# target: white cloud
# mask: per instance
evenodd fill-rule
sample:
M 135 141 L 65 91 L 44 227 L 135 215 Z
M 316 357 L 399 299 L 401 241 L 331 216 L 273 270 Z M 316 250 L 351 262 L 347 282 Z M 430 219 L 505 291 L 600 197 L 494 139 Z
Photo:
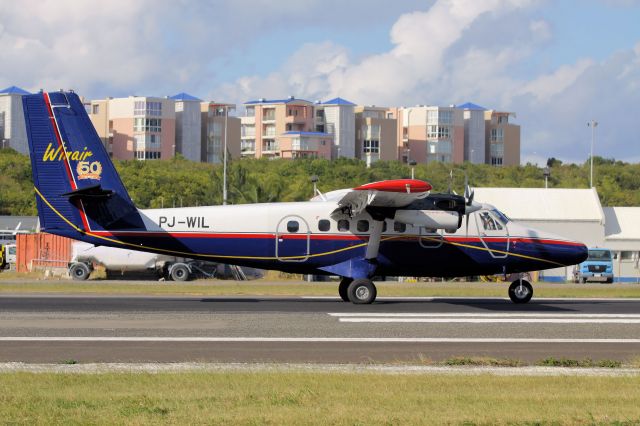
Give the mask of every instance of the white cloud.
M 551 74 L 540 76 L 524 85 L 521 90 L 517 91 L 515 95 L 522 94 L 531 94 L 539 101 L 549 101 L 555 96 L 563 92 L 571 85 L 588 69 L 594 65 L 594 60 L 584 58 L 574 64 L 561 66 Z

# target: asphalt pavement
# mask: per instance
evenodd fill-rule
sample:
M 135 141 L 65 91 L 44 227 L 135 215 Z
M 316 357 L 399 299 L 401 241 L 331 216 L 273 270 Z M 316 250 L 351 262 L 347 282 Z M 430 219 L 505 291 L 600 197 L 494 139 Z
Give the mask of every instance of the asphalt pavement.
M 423 359 L 440 360 L 458 356 L 480 356 L 517 359 L 534 362 L 549 357 L 608 359 L 627 361 L 640 355 L 640 299 L 536 299 L 525 305 L 516 305 L 502 298 L 381 298 L 374 305 L 353 305 L 334 298 L 183 297 L 28 295 L 0 296 L 0 362 L 54 363 L 72 360 L 79 362 L 286 362 L 291 363 L 414 362 Z

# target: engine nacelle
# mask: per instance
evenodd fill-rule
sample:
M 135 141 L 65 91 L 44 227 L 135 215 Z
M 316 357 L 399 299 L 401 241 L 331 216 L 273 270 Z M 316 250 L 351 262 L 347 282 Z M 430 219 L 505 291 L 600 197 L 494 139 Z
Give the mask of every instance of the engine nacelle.
M 454 232 L 460 227 L 460 215 L 457 211 L 435 210 L 396 210 L 394 220 L 403 223 L 426 228 L 427 229 L 443 229 L 447 231 Z

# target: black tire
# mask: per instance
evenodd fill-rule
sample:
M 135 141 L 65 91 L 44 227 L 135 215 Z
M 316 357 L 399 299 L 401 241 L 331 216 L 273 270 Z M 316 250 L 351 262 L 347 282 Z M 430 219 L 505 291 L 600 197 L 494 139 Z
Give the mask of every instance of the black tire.
M 512 302 L 518 304 L 522 304 L 526 303 L 530 301 L 533 295 L 533 289 L 531 285 L 528 281 L 524 280 L 516 280 L 510 285 L 508 293 L 510 298 Z
M 69 273 L 73 280 L 79 280 L 83 281 L 88 279 L 91 271 L 87 265 L 83 263 L 76 263 L 71 266 Z
M 606 283 L 611 284 L 613 283 L 613 278 L 608 278 L 606 281 Z
M 365 279 L 356 279 L 351 282 L 348 287 L 348 296 L 349 300 L 354 304 L 370 304 L 374 302 L 376 298 L 377 294 L 377 290 L 375 286 L 371 280 Z
M 185 281 L 189 280 L 190 272 L 187 266 L 183 264 L 175 264 L 171 270 L 171 279 L 175 281 Z
M 339 295 L 342 300 L 346 302 L 350 301 L 348 294 L 348 288 L 351 283 L 354 280 L 350 278 L 343 278 L 340 283 L 338 289 Z

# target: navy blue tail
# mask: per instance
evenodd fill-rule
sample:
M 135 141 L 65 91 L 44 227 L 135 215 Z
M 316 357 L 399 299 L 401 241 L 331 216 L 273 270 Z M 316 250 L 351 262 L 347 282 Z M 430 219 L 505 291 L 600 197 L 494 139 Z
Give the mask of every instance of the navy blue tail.
M 127 192 L 89 118 L 79 97 L 74 92 L 54 92 L 23 96 L 23 105 L 39 215 L 42 229 L 48 232 L 76 238 L 90 231 L 126 230 L 145 229 L 139 213 Z

